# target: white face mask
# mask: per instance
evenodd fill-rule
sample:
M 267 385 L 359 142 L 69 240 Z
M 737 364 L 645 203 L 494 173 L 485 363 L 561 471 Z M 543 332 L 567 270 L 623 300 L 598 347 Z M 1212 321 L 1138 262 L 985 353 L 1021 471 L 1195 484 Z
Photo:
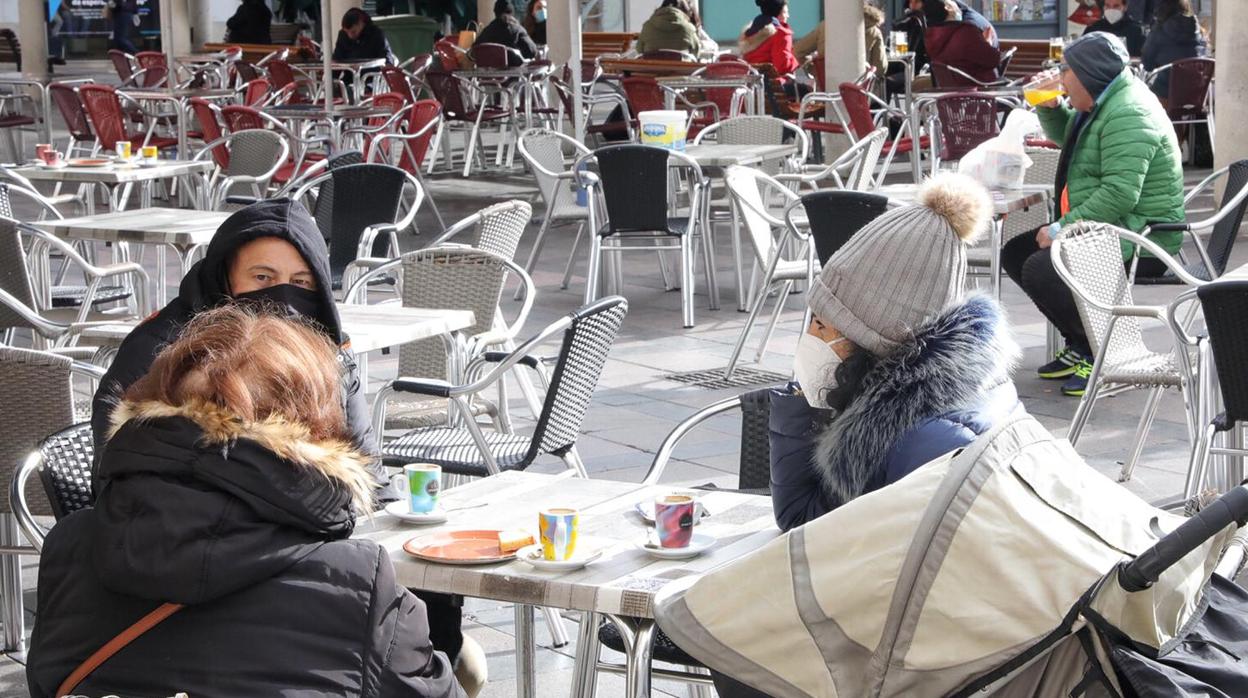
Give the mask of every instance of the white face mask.
M 946 3 L 945 5 L 947 12 L 947 21 L 957 23 L 963 20 L 961 9 L 954 3 Z
M 1106 9 L 1104 12 L 1104 16 L 1107 21 L 1112 24 L 1116 24 L 1122 20 L 1124 15 L 1124 11 L 1120 9 Z
M 836 388 L 835 371 L 842 360 L 833 349 L 833 345 L 848 340 L 843 337 L 827 342 L 804 331 L 799 339 L 794 360 L 794 372 L 808 403 L 814 408 L 827 409 L 825 395 L 831 390 Z

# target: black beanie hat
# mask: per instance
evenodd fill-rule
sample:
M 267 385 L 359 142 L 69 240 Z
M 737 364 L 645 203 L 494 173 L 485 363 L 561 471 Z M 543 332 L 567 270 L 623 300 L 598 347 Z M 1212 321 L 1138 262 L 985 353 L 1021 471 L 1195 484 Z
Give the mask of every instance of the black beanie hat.
M 787 0 L 755 0 L 757 6 L 759 7 L 762 14 L 772 17 L 778 16 L 787 3 Z

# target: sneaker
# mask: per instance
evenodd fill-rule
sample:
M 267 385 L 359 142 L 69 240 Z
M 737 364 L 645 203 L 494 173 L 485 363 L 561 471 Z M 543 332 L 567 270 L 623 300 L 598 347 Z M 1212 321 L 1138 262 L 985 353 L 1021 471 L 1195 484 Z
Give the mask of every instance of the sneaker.
M 1092 363 L 1086 360 L 1081 360 L 1074 368 L 1073 372 L 1063 385 L 1061 390 L 1063 395 L 1074 397 L 1082 397 L 1086 391 L 1088 380 L 1093 368 Z
M 1077 364 L 1087 359 L 1081 352 L 1067 348 L 1063 348 L 1057 354 L 1055 359 L 1037 369 L 1038 376 L 1043 379 L 1059 379 L 1066 378 L 1074 374 Z

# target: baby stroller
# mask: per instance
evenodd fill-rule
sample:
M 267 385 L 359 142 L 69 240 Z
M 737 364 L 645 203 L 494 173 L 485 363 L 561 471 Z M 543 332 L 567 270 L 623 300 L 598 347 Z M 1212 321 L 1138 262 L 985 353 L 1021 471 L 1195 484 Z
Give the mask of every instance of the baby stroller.
M 1248 516 L 1248 488 L 1239 487 L 1188 520 L 1152 507 L 1086 465 L 1064 440 L 1055 439 L 1034 419 L 1025 415 L 989 432 L 963 451 L 937 459 L 895 484 L 863 496 L 707 576 L 667 584 L 654 603 L 658 624 L 680 647 L 710 667 L 774 696 L 881 697 L 988 696 L 1025 697 L 1248 696 L 1248 593 L 1213 571 Z

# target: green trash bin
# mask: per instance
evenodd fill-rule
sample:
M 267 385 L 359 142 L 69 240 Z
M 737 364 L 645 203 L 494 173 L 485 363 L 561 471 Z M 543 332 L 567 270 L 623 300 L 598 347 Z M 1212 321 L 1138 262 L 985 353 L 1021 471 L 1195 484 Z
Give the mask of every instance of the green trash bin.
M 374 23 L 384 31 L 397 58 L 401 62 L 421 53 L 431 53 L 433 49 L 434 35 L 438 28 L 438 23 L 433 19 L 418 15 L 405 14 L 373 18 Z

